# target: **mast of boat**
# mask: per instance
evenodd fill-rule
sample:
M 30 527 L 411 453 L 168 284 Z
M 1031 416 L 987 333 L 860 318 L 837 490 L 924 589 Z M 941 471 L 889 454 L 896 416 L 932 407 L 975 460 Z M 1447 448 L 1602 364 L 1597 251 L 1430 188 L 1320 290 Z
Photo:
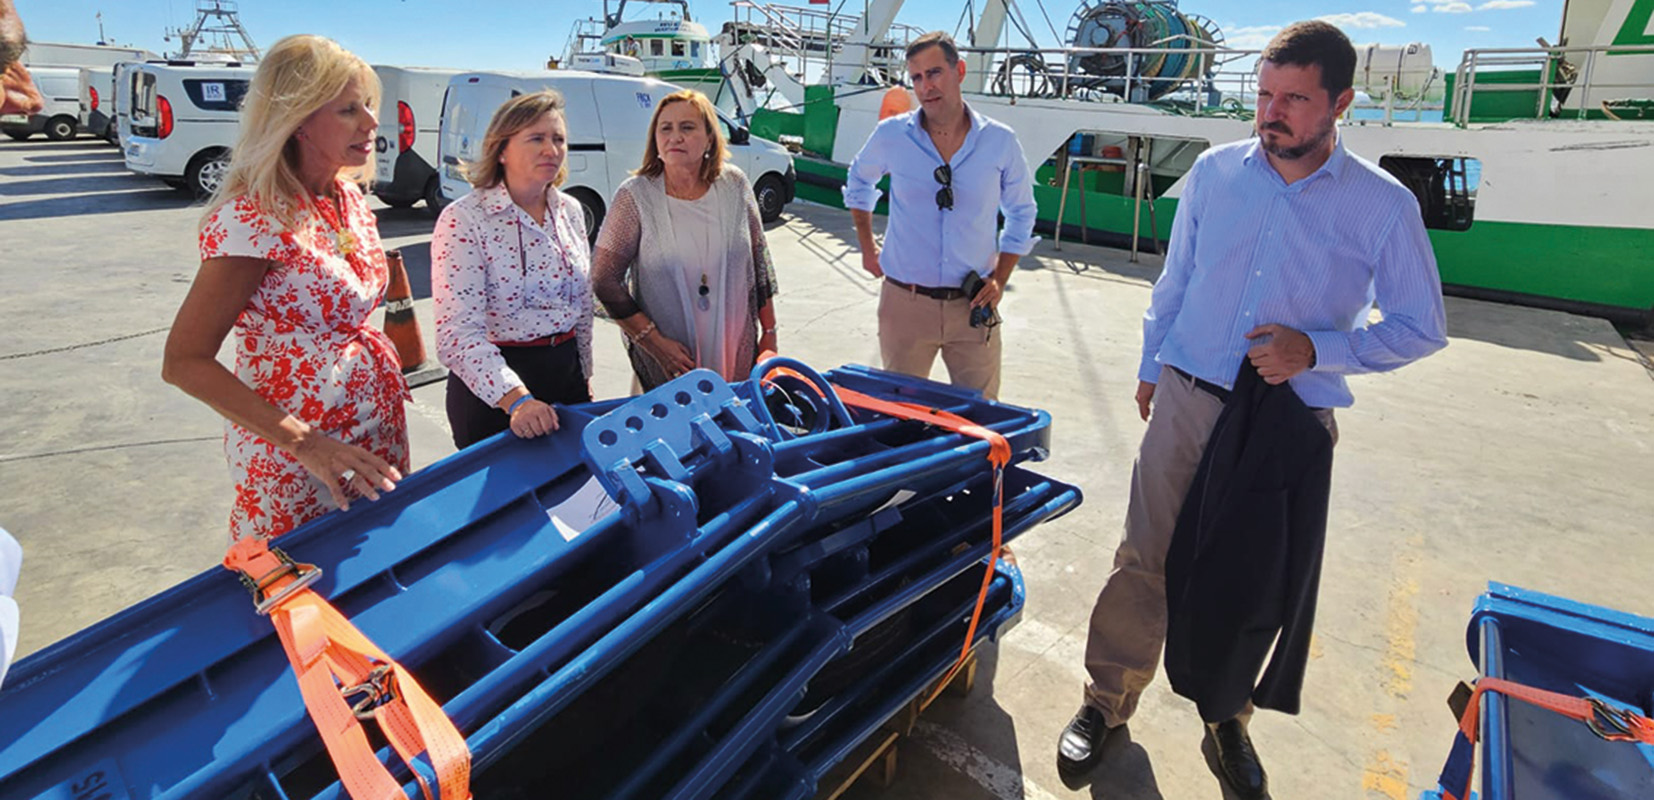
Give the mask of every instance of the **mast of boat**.
M 604 23 L 607 28 L 614 28 L 623 22 L 625 10 L 628 0 L 618 0 L 618 4 L 611 15 L 608 0 L 604 0 Z M 677 6 L 679 17 L 684 21 L 692 21 L 691 15 L 687 0 L 637 0 L 637 2 L 673 6 Z
M 868 5 L 855 30 L 845 41 L 840 54 L 833 63 L 830 82 L 836 84 L 852 84 L 860 82 L 871 66 L 874 53 L 872 44 L 885 38 L 905 0 L 873 0 Z
M 975 26 L 972 30 L 972 37 L 966 46 L 974 48 L 982 48 L 984 51 L 967 53 L 965 57 L 967 68 L 964 91 L 972 93 L 981 93 L 985 88 L 992 69 L 995 55 L 991 50 L 996 47 L 1008 15 L 1008 0 L 984 0 L 982 10 Z
M 163 38 L 169 42 L 175 37 L 182 43 L 178 58 L 187 59 L 197 53 L 209 53 L 225 56 L 246 62 L 257 61 L 260 56 L 259 49 L 239 20 L 238 5 L 234 0 L 196 0 L 196 19 L 188 30 L 172 29 Z M 197 43 L 203 41 L 204 36 L 208 46 L 198 48 Z M 235 44 L 235 39 L 239 39 L 240 45 Z

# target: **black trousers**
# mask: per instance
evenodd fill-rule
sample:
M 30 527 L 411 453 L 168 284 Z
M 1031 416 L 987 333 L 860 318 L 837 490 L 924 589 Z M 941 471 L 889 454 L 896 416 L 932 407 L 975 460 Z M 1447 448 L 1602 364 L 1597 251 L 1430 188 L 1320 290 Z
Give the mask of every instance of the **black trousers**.
M 580 367 L 577 340 L 572 339 L 559 345 L 534 347 L 499 347 L 506 363 L 522 380 L 535 399 L 552 404 L 588 403 L 591 398 L 588 384 Z M 446 389 L 446 410 L 456 448 L 462 449 L 508 429 L 510 420 L 504 410 L 486 403 L 474 395 L 457 375 L 449 372 Z

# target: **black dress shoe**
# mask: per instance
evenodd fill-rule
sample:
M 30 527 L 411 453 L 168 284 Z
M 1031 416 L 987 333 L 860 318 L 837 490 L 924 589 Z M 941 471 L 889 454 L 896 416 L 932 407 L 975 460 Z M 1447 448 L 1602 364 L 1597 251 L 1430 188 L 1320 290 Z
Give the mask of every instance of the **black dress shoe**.
M 1084 705 L 1066 727 L 1059 738 L 1058 759 L 1059 772 L 1068 777 L 1078 777 L 1090 771 L 1100 759 L 1103 745 L 1111 729 L 1105 723 L 1101 712 L 1089 705 Z
M 1267 778 L 1244 725 L 1237 717 L 1207 728 L 1213 739 L 1222 777 L 1231 790 L 1243 800 L 1262 800 L 1267 795 Z

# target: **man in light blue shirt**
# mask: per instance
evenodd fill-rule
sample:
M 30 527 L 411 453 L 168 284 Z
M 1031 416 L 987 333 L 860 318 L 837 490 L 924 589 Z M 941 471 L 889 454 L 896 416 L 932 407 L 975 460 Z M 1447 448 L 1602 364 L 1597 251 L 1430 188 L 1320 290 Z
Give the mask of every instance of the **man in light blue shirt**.
M 1031 174 L 1016 135 L 1009 127 L 971 111 L 964 103 L 961 90 L 965 67 L 952 38 L 936 31 L 913 41 L 906 50 L 907 66 L 920 109 L 883 120 L 851 164 L 843 194 L 857 229 L 864 270 L 883 279 L 879 310 L 880 347 L 885 369 L 928 378 L 938 351 L 947 366 L 952 383 L 977 389 L 990 399 L 997 398 L 1000 378 L 1001 337 L 993 333 L 997 305 L 1019 258 L 1032 250 L 1035 213 Z M 875 184 L 885 175 L 890 175 L 889 215 L 882 252 L 872 234 L 872 212 L 880 196 Z M 969 295 L 964 288 L 972 275 L 980 278 L 980 289 Z M 1004 230 L 998 230 L 998 213 L 1004 214 Z
M 1218 146 L 1200 155 L 1186 178 L 1164 267 L 1146 314 L 1136 402 L 1149 424 L 1134 468 L 1124 535 L 1092 616 L 1085 660 L 1089 675 L 1085 704 L 1059 739 L 1059 767 L 1067 778 L 1084 773 L 1096 764 L 1104 738 L 1132 715 L 1140 695 L 1154 676 L 1166 633 L 1165 563 L 1177 518 L 1229 389 L 1247 359 L 1268 384 L 1288 383 L 1337 441 L 1332 409 L 1353 403 L 1345 375 L 1394 369 L 1445 347 L 1445 319 L 1436 264 L 1414 195 L 1379 167 L 1345 151 L 1334 122 L 1353 99 L 1354 50 L 1343 33 L 1325 21 L 1290 25 L 1273 40 L 1260 58 L 1255 139 Z M 1223 779 L 1242 799 L 1265 796 L 1266 777 L 1246 730 L 1248 711 L 1210 727 Z M 1376 300 L 1383 321 L 1367 324 Z

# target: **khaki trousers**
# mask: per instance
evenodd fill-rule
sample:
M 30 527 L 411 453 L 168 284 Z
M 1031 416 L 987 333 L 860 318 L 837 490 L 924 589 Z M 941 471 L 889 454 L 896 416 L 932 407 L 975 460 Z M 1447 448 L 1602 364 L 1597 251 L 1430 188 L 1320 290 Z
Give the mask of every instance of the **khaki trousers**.
M 969 324 L 970 303 L 968 299 L 939 300 L 896 287 L 887 281 L 882 283 L 878 312 L 880 347 L 884 369 L 929 379 L 936 355 L 940 351 L 952 384 L 977 390 L 990 400 L 997 399 L 1000 382 L 1002 335 L 1000 329 L 971 328 Z
M 1133 470 L 1124 534 L 1115 554 L 1114 567 L 1098 597 L 1091 617 L 1085 657 L 1089 677 L 1085 702 L 1101 711 L 1108 726 L 1123 724 L 1134 712 L 1141 694 L 1155 676 L 1166 634 L 1165 560 L 1181 508 L 1223 403 L 1168 367 L 1161 368 L 1151 415 Z M 1336 442 L 1338 430 L 1330 408 L 1315 411 Z

